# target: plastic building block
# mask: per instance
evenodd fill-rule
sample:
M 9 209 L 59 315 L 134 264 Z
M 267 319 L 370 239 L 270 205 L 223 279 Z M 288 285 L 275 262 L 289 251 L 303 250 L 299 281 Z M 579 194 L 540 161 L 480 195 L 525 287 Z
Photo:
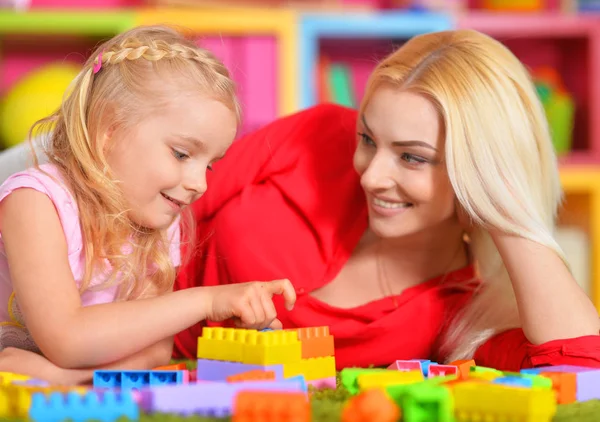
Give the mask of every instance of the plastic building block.
M 249 371 L 227 377 L 226 380 L 228 382 L 241 382 L 246 381 L 267 380 L 275 380 L 275 371 L 253 370 Z
M 251 365 L 238 362 L 215 361 L 204 359 L 198 359 L 196 374 L 197 380 L 210 381 L 225 381 L 227 377 L 254 370 L 273 371 L 277 380 L 281 380 L 284 379 L 283 365 Z
M 491 368 L 484 367 L 480 366 L 474 366 L 470 368 L 469 378 L 473 378 L 482 379 L 487 381 L 491 381 L 499 377 L 504 377 L 504 372 Z
M 24 381 L 29 380 L 32 378 L 31 377 L 24 375 L 11 373 L 9 372 L 0 372 L 0 385 L 7 385 L 12 383 L 15 381 Z
M 340 373 L 341 382 L 342 384 L 350 394 L 356 394 L 359 392 L 359 388 L 357 382 L 358 377 L 363 374 L 376 373 L 385 373 L 390 372 L 386 369 L 377 369 L 355 368 L 344 368 Z
M 301 393 L 287 392 L 241 391 L 236 396 L 234 400 L 234 408 L 232 422 L 311 422 L 311 406 L 305 394 Z
M 184 363 L 181 363 L 177 364 L 161 366 L 154 368 L 153 367 L 153 371 L 180 371 L 187 370 L 187 365 Z
M 302 378 L 279 381 L 253 381 L 238 383 L 217 382 L 164 386 L 140 391 L 141 396 L 140 405 L 147 412 L 173 413 L 180 415 L 188 415 L 195 414 L 214 417 L 225 417 L 231 414 L 234 399 L 239 391 L 270 391 L 306 393 L 307 388 Z
M 407 390 L 402 399 L 402 405 L 403 417 L 405 421 L 423 421 L 454 422 L 454 413 L 453 398 L 449 389 L 439 385 L 414 384 L 410 386 Z
M 357 383 L 360 390 L 385 387 L 391 385 L 411 384 L 420 382 L 424 380 L 423 375 L 420 371 L 414 370 L 416 371 L 389 371 L 382 373 L 360 374 L 357 379 Z
M 116 371 L 98 370 L 94 372 L 93 382 L 94 388 L 119 388 L 124 390 L 131 389 L 140 389 L 149 386 L 157 386 L 169 384 L 180 384 L 184 383 L 184 371 L 165 371 L 161 370 L 155 371 L 146 371 L 142 370 L 128 371 Z
M 449 365 L 453 365 L 457 367 L 458 369 L 460 379 L 461 378 L 468 378 L 470 370 L 470 368 L 476 366 L 475 361 L 471 359 L 467 360 L 460 360 L 454 361 L 449 363 Z
M 388 370 L 408 371 L 417 370 L 423 372 L 423 366 L 421 361 L 415 360 L 397 360 L 389 366 L 388 365 Z
M 448 365 L 432 364 L 429 366 L 428 377 L 430 378 L 449 375 L 454 374 L 458 375 L 458 366 Z
M 323 357 L 304 359 L 294 362 L 288 363 L 283 365 L 284 371 L 284 377 L 287 378 L 298 375 L 303 375 L 307 381 L 325 378 L 334 377 L 336 376 L 335 358 L 332 356 L 326 356 L 328 357 Z
M 0 415 L 22 418 L 26 417 L 31 406 L 32 399 L 32 395 L 36 393 L 42 393 L 47 394 L 55 392 L 76 392 L 83 394 L 89 390 L 87 388 L 79 386 L 45 386 L 25 385 L 11 384 L 2 387 L 0 390 Z
M 401 412 L 399 408 L 387 395 L 382 389 L 371 389 L 362 392 L 356 396 L 351 398 L 344 406 L 341 417 L 341 422 L 395 422 L 399 420 Z
M 75 422 L 82 422 L 92 419 L 102 422 L 115 422 L 122 416 L 136 422 L 139 418 L 139 409 L 132 396 L 129 392 L 118 392 L 108 391 L 103 393 L 89 392 L 84 395 L 74 392 L 64 394 L 55 392 L 48 397 L 40 393 L 33 394 L 29 416 L 33 422 L 60 422 L 69 419 Z
M 200 359 L 222 360 L 224 361 L 239 362 L 243 362 L 243 339 L 251 330 L 216 327 L 203 327 L 202 336 L 198 338 L 197 351 L 197 357 Z
M 512 376 L 506 376 L 504 377 L 499 377 L 492 380 L 492 384 L 499 384 L 509 386 L 520 387 L 531 388 L 533 385 L 533 380 L 529 378 L 525 378 Z
M 276 330 L 261 332 L 256 330 L 212 327 L 204 327 L 202 337 L 198 337 L 198 358 L 262 365 L 296 362 L 301 359 L 301 344 L 296 333 L 292 331 Z
M 324 388 L 336 389 L 337 385 L 337 380 L 335 376 L 334 377 L 322 378 L 324 379 L 308 380 L 306 381 L 307 385 L 309 385 L 317 389 L 326 389 Z
M 539 374 L 551 380 L 553 389 L 557 394 L 557 400 L 558 404 L 568 404 L 576 401 L 576 374 L 572 373 L 546 372 L 543 372 Z
M 556 411 L 556 399 L 555 394 L 552 390 L 542 389 L 514 388 L 496 384 L 478 382 L 465 381 L 454 384 L 452 390 L 455 406 L 455 416 L 457 421 L 498 420 L 533 422 L 550 422 Z
M 600 369 L 568 365 L 562 365 L 558 366 L 552 366 L 532 369 L 522 370 L 521 373 L 538 374 L 542 372 L 551 372 L 572 373 L 576 374 L 576 397 L 577 401 L 586 401 L 596 399 L 600 399 Z
M 334 356 L 334 338 L 330 334 L 328 326 L 323 326 L 319 327 L 310 327 L 291 330 L 296 332 L 301 343 L 301 359 L 307 359 L 317 357 Z

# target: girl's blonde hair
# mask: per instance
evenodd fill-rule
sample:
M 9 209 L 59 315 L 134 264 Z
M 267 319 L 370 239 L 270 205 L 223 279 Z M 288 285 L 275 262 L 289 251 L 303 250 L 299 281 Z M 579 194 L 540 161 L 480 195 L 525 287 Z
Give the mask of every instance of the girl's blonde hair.
M 488 232 L 483 226 L 526 238 L 551 248 L 566 262 L 564 255 L 553 237 L 553 230 L 562 195 L 556 158 L 543 108 L 527 71 L 515 56 L 498 41 L 473 30 L 458 30 L 423 35 L 413 38 L 379 64 L 370 78 L 362 105 L 363 109 L 380 84 L 388 84 L 425 96 L 435 105 L 444 123 L 445 135 L 445 161 L 449 177 L 458 201 L 477 227 L 471 235 L 471 250 L 481 284 L 469 305 L 452 321 L 446 336 L 441 342 L 440 356 L 448 361 L 471 357 L 479 345 L 497 333 L 520 325 L 516 301 L 507 270 Z
M 127 201 L 113 176 L 105 156 L 106 148 L 100 136 L 109 129 L 125 133 L 141 121 L 155 113 L 171 98 L 174 90 L 186 90 L 220 101 L 236 113 L 239 123 L 240 109 L 235 92 L 235 86 L 226 67 L 213 55 L 174 29 L 161 26 L 134 27 L 99 46 L 85 63 L 82 70 L 69 87 L 59 110 L 36 123 L 29 134 L 32 140 L 35 133 L 51 131 L 50 140 L 43 145 L 49 162 L 57 167 L 77 201 L 86 259 L 85 272 L 80 291 L 89 288 L 91 278 L 101 272 L 105 272 L 108 279 L 96 288 L 103 288 L 119 283 L 119 299 L 129 299 L 141 297 L 148 293 L 159 294 L 172 289 L 176 273 L 169 259 L 170 240 L 165 230 L 153 230 L 135 225 L 127 216 Z M 191 242 L 193 221 L 190 213 L 186 212 L 182 219 L 182 237 Z M 106 261 L 111 264 L 111 270 L 106 272 Z M 34 154 L 35 166 L 40 167 Z

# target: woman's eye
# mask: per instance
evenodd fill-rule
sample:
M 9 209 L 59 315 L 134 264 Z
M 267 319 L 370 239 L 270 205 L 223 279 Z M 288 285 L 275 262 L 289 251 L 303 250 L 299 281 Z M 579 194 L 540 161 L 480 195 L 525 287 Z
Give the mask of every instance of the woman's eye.
M 401 154 L 401 159 L 411 164 L 423 164 L 427 162 L 427 160 L 421 157 L 412 154 L 406 153 Z

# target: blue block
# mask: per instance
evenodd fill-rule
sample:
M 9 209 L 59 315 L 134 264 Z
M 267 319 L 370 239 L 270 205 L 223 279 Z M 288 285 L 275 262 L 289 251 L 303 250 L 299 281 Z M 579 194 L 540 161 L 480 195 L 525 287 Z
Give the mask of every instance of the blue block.
M 437 364 L 437 362 L 431 362 L 430 360 L 424 359 L 413 359 L 416 361 L 420 362 L 422 367 L 422 371 L 425 378 L 429 377 L 428 376 L 430 364 Z
M 183 371 L 163 371 L 159 370 L 155 371 L 136 370 L 126 371 L 109 371 L 99 370 L 94 372 L 93 383 L 94 388 L 119 388 L 123 390 L 136 389 L 141 389 L 148 386 L 160 386 L 172 384 L 183 384 Z
M 83 395 L 76 392 L 63 393 L 55 392 L 46 397 L 43 393 L 33 393 L 29 414 L 30 420 L 37 422 L 62 422 L 69 419 L 73 422 L 85 422 L 92 419 L 101 422 L 115 422 L 123 416 L 133 421 L 139 420 L 139 409 L 137 404 L 130 393 L 109 391 L 102 393 L 91 391 Z
M 505 377 L 498 377 L 491 382 L 495 384 L 500 384 L 510 386 L 530 388 L 533 386 L 533 380 L 530 378 L 523 378 L 515 376 L 509 376 Z
M 546 368 L 530 368 L 526 369 L 523 369 L 519 372 L 523 374 L 537 375 L 541 373 Z M 547 368 L 546 369 L 547 371 Z

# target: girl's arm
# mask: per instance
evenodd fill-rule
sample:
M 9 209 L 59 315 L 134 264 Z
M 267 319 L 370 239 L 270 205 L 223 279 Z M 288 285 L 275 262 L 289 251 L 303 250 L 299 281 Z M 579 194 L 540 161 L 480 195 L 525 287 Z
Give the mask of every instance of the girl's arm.
M 586 294 L 577 283 L 560 258 L 555 252 L 544 246 L 524 238 L 495 232 L 491 234 L 509 273 L 516 297 L 523 330 L 529 341 L 535 345 L 559 339 L 564 339 L 599 334 L 600 322 L 597 311 Z
M 52 202 L 45 194 L 29 189 L 18 189 L 0 203 L 0 224 L 14 290 L 27 327 L 39 348 L 50 361 L 62 368 L 77 368 L 96 367 L 121 360 L 183 330 L 201 320 L 239 316 L 250 324 L 261 323 L 273 315 L 274 309 L 262 314 L 250 315 L 267 295 L 283 294 L 290 308 L 295 300 L 295 293 L 289 281 L 262 283 L 248 283 L 244 286 L 237 285 L 187 289 L 152 298 L 82 307 L 80 296 L 69 265 L 66 242 L 59 218 Z M 221 308 L 215 309 L 218 302 Z
M 167 338 L 135 354 L 116 362 L 92 369 L 64 369 L 51 362 L 45 357 L 29 351 L 12 348 L 8 348 L 0 352 L 0 371 L 26 375 L 36 379 L 44 380 L 54 385 L 68 385 L 91 384 L 93 380 L 94 370 L 146 370 L 168 364 L 170 360 L 173 338 Z

